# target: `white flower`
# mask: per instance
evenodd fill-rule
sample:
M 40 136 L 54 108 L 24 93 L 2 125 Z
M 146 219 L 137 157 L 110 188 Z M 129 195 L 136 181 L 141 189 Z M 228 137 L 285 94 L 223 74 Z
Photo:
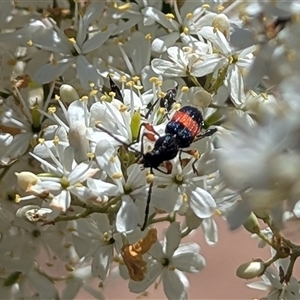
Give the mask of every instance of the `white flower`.
M 33 45 L 42 49 L 50 51 L 56 54 L 56 55 L 52 62 L 39 68 L 35 73 L 33 78 L 36 82 L 43 83 L 51 82 L 60 76 L 74 64 L 75 64 L 78 78 L 85 89 L 90 89 L 90 84 L 95 83 L 98 87 L 100 83 L 100 78 L 95 66 L 87 60 L 86 55 L 98 48 L 105 42 L 114 31 L 117 25 L 111 23 L 106 30 L 99 32 L 87 40 L 85 36 L 89 34 L 88 29 L 93 15 L 89 15 L 88 17 L 84 16 L 79 18 L 78 31 L 75 39 L 69 39 L 59 27 L 52 21 L 53 28 L 43 28 L 37 31 L 33 37 Z M 95 12 L 89 10 L 88 13 L 94 14 Z M 94 4 L 90 4 L 89 6 L 90 10 Z
M 289 300 L 293 300 L 299 299 L 300 295 L 300 284 L 295 277 L 291 277 L 287 283 L 280 275 L 282 271 L 285 276 L 290 261 L 289 257 L 284 259 L 280 259 L 274 262 L 276 270 L 270 267 L 266 269 L 265 273 L 261 276 L 263 281 L 254 282 L 247 284 L 248 287 L 264 291 L 268 291 L 268 295 L 264 299 L 272 300 L 275 299 Z M 275 255 L 275 249 L 270 251 Z
M 244 84 L 244 80 L 242 74 L 243 70 L 249 68 L 252 62 L 252 53 L 256 48 L 253 46 L 241 51 L 235 52 L 231 47 L 223 33 L 221 31 L 217 30 L 210 26 L 204 26 L 199 32 L 203 37 L 211 42 L 213 46 L 220 55 L 219 60 L 215 62 L 216 64 L 214 71 L 217 71 L 223 68 L 225 69 L 224 80 L 224 85 L 229 89 L 231 98 L 236 107 L 245 102 Z
M 106 215 L 97 213 L 99 214 L 93 214 L 90 219 L 81 219 L 74 221 L 74 223 L 76 230 L 72 230 L 73 236 L 73 241 L 75 249 L 81 259 L 82 257 L 86 260 L 92 257 L 91 270 L 93 276 L 101 278 L 103 280 L 105 280 L 110 268 L 113 261 L 114 249 L 115 240 L 114 237 L 113 227 L 109 225 L 108 219 Z
M 87 183 L 89 188 L 96 193 L 103 195 L 120 197 L 121 205 L 117 213 L 116 220 L 116 228 L 118 232 L 128 232 L 134 230 L 142 221 L 144 215 L 145 203 L 147 195 L 147 186 L 145 172 L 141 170 L 141 166 L 136 163 L 127 168 L 127 174 L 122 174 L 121 163 L 110 143 L 101 142 L 97 145 L 95 155 L 96 155 L 96 159 L 99 165 L 114 182 L 114 184 L 95 179 L 89 179 Z
M 155 73 L 162 76 L 171 77 L 184 77 L 188 76 L 201 77 L 208 74 L 212 73 L 215 69 L 218 63 L 219 59 L 219 54 L 207 54 L 207 49 L 203 49 L 202 53 L 200 48 L 198 49 L 201 53 L 193 52 L 193 49 L 189 47 L 185 47 L 182 49 L 176 46 L 172 47 L 168 48 L 167 52 L 169 61 L 162 59 L 156 58 L 151 61 L 151 66 Z
M 139 293 L 144 291 L 159 277 L 159 282 L 162 282 L 165 293 L 168 299 L 178 299 L 182 300 L 187 299 L 186 289 L 188 286 L 188 281 L 183 272 L 187 272 L 194 273 L 199 271 L 205 267 L 205 259 L 198 253 L 200 248 L 196 243 L 184 244 L 179 244 L 181 239 L 180 232 L 180 224 L 174 221 L 167 229 L 165 238 L 162 244 L 158 242 L 153 245 L 150 250 L 148 260 L 148 271 L 144 280 L 140 282 L 130 280 L 129 285 L 130 292 Z
M 0 121 L 4 128 L 0 136 L 1 144 L 2 146 L 0 152 L 0 160 L 2 164 L 8 164 L 15 159 L 23 155 L 28 149 L 33 138 L 40 130 L 41 126 L 47 123 L 43 119 L 43 115 L 39 113 L 44 111 L 48 105 L 55 85 L 51 85 L 50 92 L 44 104 L 43 103 L 43 94 L 42 87 L 34 88 L 29 88 L 20 92 L 17 88 L 16 91 L 17 97 L 21 104 L 17 106 L 12 97 L 7 98 L 2 104 L 2 108 L 3 113 L 0 114 Z
M 201 186 L 202 182 L 207 179 L 203 176 L 195 176 L 193 168 L 194 159 L 190 160 L 187 165 L 182 168 L 178 158 L 173 160 L 172 173 L 167 175 L 158 172 L 155 177 L 155 185 L 161 186 L 165 185 L 167 188 L 156 188 L 153 199 L 151 204 L 156 207 L 163 209 L 166 209 L 167 201 L 161 201 L 169 193 L 178 195 L 166 198 L 173 202 L 173 206 L 177 200 L 177 204 L 174 209 L 180 211 L 183 215 L 188 207 L 194 212 L 197 217 L 201 219 L 211 217 L 217 207 L 212 196 L 205 190 Z
M 71 147 L 65 147 L 58 145 L 56 147 L 56 154 L 58 158 L 57 159 L 46 145 L 45 147 L 54 164 L 52 164 L 36 155 L 32 153 L 30 154 L 41 163 L 41 167 L 48 173 L 48 177 L 40 176 L 38 181 L 34 184 L 27 187 L 27 192 L 32 193 L 41 197 L 45 192 L 47 196 L 51 192 L 53 195 L 49 206 L 65 212 L 71 204 L 72 194 L 76 195 L 78 197 L 83 201 L 89 201 L 90 191 L 85 187 L 81 186 L 81 183 L 85 181 L 90 177 L 97 173 L 99 169 L 92 167 L 92 163 L 87 163 L 83 162 L 78 165 L 74 160 L 74 149 Z M 18 199 L 22 201 L 22 198 Z

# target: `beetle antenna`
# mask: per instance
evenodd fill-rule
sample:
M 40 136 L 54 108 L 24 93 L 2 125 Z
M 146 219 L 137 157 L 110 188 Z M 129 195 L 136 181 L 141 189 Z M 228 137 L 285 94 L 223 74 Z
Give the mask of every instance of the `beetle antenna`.
M 143 156 L 143 153 L 139 151 L 134 148 L 129 144 L 123 141 L 117 137 L 115 136 L 108 130 L 99 124 L 97 124 L 96 127 L 109 135 L 117 141 L 134 152 L 138 154 Z

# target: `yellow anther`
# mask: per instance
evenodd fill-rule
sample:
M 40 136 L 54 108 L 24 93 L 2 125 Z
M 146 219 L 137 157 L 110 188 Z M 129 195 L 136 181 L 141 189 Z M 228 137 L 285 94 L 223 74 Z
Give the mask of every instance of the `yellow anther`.
M 135 84 L 133 80 L 131 80 L 127 82 L 126 85 L 126 86 L 131 87 L 133 87 Z
M 216 209 L 214 212 L 215 215 L 220 216 L 222 215 L 222 212 L 220 210 Z
M 138 82 L 140 79 L 140 77 L 139 76 L 136 76 L 132 77 L 132 79 L 134 82 Z
M 197 161 L 199 159 L 201 155 L 200 155 L 199 151 L 195 151 L 195 154 L 194 152 L 193 156 Z
M 217 7 L 217 11 L 220 12 L 221 12 L 226 8 L 222 5 L 218 5 Z
M 174 271 L 176 269 L 173 265 L 169 265 L 168 267 L 169 271 Z
M 208 4 L 204 4 L 203 3 L 202 8 L 207 9 L 211 8 L 210 7 L 210 5 Z
M 115 163 L 116 159 L 116 157 L 115 156 L 111 156 L 109 159 L 109 160 L 111 163 Z
M 266 93 L 261 93 L 261 95 L 266 101 L 268 98 L 268 94 Z
M 151 83 L 155 83 L 159 80 L 158 77 L 154 77 L 154 76 L 149 79 L 149 80 Z
M 184 34 L 188 35 L 189 33 L 189 28 L 188 27 L 184 27 L 182 31 Z
M 187 202 L 188 201 L 188 197 L 186 193 L 182 194 L 182 200 L 183 202 Z
M 145 35 L 145 39 L 151 41 L 152 39 L 152 35 L 149 33 Z
M 184 93 L 189 91 L 189 87 L 187 86 L 182 86 L 181 91 L 182 92 Z
M 87 157 L 89 160 L 93 160 L 95 156 L 95 154 L 91 152 L 89 152 L 87 153 Z
M 169 20 L 174 19 L 175 19 L 175 17 L 172 13 L 168 13 L 167 15 L 166 13 L 166 16 Z
M 52 106 L 47 109 L 49 110 L 47 110 L 49 114 L 54 114 L 56 111 L 56 107 Z
M 44 144 L 45 140 L 44 138 L 39 138 L 38 140 L 41 145 Z
M 60 96 L 56 94 L 55 94 L 54 98 L 57 102 L 58 101 L 60 100 Z
M 166 95 L 166 93 L 161 91 L 162 92 L 160 92 L 156 95 L 160 98 L 164 98 Z
M 33 45 L 33 41 L 31 40 L 30 40 L 27 42 L 28 46 L 32 46 Z
M 69 272 L 75 271 L 74 270 L 69 264 L 65 264 L 65 269 Z
M 68 39 L 71 43 L 76 44 L 76 41 L 73 37 Z
M 122 75 L 119 80 L 120 82 L 125 83 L 127 80 L 126 76 L 124 75 Z
M 192 19 L 193 17 L 193 13 L 187 13 L 186 15 L 186 19 Z
M 15 197 L 15 202 L 18 203 L 21 201 L 21 198 L 19 194 L 16 194 Z
M 118 9 L 123 11 L 126 10 L 130 9 L 131 7 L 131 3 L 129 2 L 126 3 L 117 7 Z
M 154 174 L 151 173 L 147 175 L 146 178 L 146 182 L 149 184 L 153 183 L 155 177 Z
M 175 177 L 176 181 L 181 182 L 183 181 L 183 176 L 181 174 L 177 174 Z
M 175 103 L 174 105 L 174 109 L 177 110 L 179 110 L 181 107 L 180 103 Z
M 109 96 L 113 98 L 115 98 L 116 94 L 116 93 L 111 91 L 111 92 L 108 93 Z
M 119 109 L 120 112 L 124 112 L 128 111 L 128 106 L 124 104 L 122 104 Z
M 163 117 L 166 113 L 166 109 L 162 107 L 161 106 L 158 110 L 158 114 L 161 115 L 163 115 Z
M 95 96 L 98 92 L 97 90 L 91 90 L 89 94 L 90 98 L 91 97 Z
M 59 142 L 60 141 L 58 136 L 55 136 L 53 140 L 53 142 L 56 146 Z
M 89 97 L 85 95 L 81 97 L 80 100 L 81 101 L 88 101 Z

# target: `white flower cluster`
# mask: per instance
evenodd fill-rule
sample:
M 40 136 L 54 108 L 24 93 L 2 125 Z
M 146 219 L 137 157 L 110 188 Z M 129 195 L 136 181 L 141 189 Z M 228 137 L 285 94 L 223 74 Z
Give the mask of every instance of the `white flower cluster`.
M 189 284 L 186 274 L 199 272 L 206 264 L 197 243 L 184 243 L 182 239 L 201 227 L 207 243 L 214 244 L 218 242 L 217 227 L 213 216 L 222 215 L 232 229 L 242 226 L 272 248 L 271 259 L 264 261 L 259 259 L 242 264 L 236 272 L 239 277 L 247 279 L 262 276 L 263 282 L 251 283 L 250 287 L 267 290 L 266 299 L 300 299 L 300 284 L 292 275 L 295 262 L 300 255 L 300 247 L 284 237 L 280 230 L 289 219 L 300 218 L 300 84 L 300 1 L 233 1 L 155 0 L 51 1 L 8 0 L 0 2 L 0 160 L 1 167 L 0 240 L 0 299 L 75 299 L 80 290 L 84 290 L 96 299 L 104 299 L 102 291 L 108 277 L 117 266 L 119 276 L 127 280 L 129 291 L 142 294 L 153 284 L 162 284 L 167 299 L 188 299 L 187 290 Z M 53 266 L 58 261 L 64 265 L 67 273 L 57 276 L 49 275 L 42 265 Z M 165 227 L 161 241 L 155 225 L 159 223 Z M 64 282 L 64 289 L 58 289 L 58 282 Z M 100 282 L 96 288 L 93 284 L 96 277 Z M 270 267 L 274 262 L 277 272 Z

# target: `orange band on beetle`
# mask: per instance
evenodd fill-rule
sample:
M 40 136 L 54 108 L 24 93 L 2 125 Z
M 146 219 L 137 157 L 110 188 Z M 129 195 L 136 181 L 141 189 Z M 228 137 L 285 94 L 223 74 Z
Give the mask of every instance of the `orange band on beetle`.
M 181 124 L 190 131 L 191 135 L 194 137 L 197 135 L 200 130 L 200 125 L 190 116 L 186 113 L 181 111 L 177 111 L 179 112 L 176 112 L 172 119 L 172 121 L 177 122 Z

